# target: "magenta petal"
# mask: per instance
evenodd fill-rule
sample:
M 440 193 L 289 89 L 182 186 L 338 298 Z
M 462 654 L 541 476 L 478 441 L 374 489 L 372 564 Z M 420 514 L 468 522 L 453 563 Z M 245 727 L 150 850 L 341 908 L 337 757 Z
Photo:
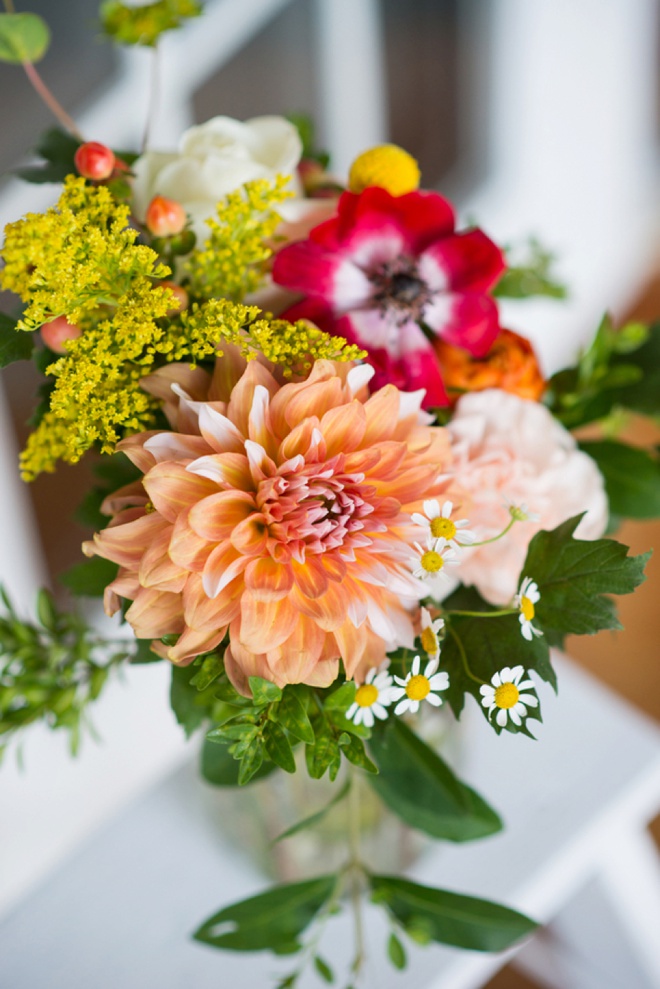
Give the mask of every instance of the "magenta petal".
M 438 362 L 432 347 L 417 324 L 410 322 L 401 327 L 399 348 L 401 357 L 399 363 L 404 373 L 406 382 L 404 390 L 413 391 L 424 388 L 426 393 L 423 403 L 423 408 L 446 406 L 449 402 L 442 378 Z
M 495 284 L 505 268 L 504 256 L 499 248 L 482 231 L 477 229 L 447 237 L 432 244 L 424 251 L 419 260 L 419 269 L 422 276 L 432 289 L 441 289 L 447 287 L 455 290 L 468 289 L 478 292 L 485 292 Z
M 273 267 L 273 280 L 284 287 L 326 300 L 336 309 L 340 310 L 359 305 L 370 297 L 372 289 L 371 284 L 362 271 L 347 258 L 340 255 L 331 255 L 309 240 L 292 244 L 284 248 L 276 255 Z
M 488 352 L 500 330 L 497 307 L 493 299 L 480 293 L 440 294 L 425 308 L 423 316 L 424 322 L 440 337 L 449 344 L 463 348 L 474 356 L 481 357 Z

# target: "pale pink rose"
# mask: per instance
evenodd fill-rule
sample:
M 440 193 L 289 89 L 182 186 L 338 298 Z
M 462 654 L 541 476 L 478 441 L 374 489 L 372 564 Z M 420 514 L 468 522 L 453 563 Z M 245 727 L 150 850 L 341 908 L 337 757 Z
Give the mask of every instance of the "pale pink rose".
M 464 550 L 457 575 L 463 583 L 475 586 L 484 598 L 494 604 L 507 604 L 515 594 L 531 537 L 541 529 L 552 529 L 568 518 L 582 512 L 588 512 L 575 532 L 579 539 L 595 539 L 603 534 L 609 516 L 602 476 L 591 458 L 577 449 L 576 442 L 543 405 L 495 389 L 467 394 L 460 399 L 448 428 L 452 444 L 454 481 L 467 494 L 460 506 L 460 514 L 467 516 L 478 540 L 490 538 L 503 530 L 510 519 L 507 505 L 525 506 L 539 517 L 539 521 L 516 522 L 504 538 L 488 545 Z

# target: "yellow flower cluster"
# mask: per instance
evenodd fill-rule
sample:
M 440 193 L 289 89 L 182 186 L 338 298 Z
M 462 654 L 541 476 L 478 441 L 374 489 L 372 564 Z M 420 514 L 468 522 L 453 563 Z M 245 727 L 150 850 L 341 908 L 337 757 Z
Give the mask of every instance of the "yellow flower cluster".
M 274 181 L 258 180 L 247 182 L 242 189 L 231 193 L 218 206 L 218 219 L 209 219 L 210 234 L 204 246 L 194 251 L 185 263 L 185 271 L 189 278 L 189 290 L 197 298 L 223 297 L 239 302 L 259 287 L 263 280 L 265 263 L 273 252 L 268 243 L 282 219 L 273 207 L 292 195 L 286 188 L 289 177 L 279 176 Z
M 160 402 L 140 388 L 141 379 L 164 362 L 189 359 L 193 363 L 215 357 L 223 340 L 236 344 L 248 360 L 262 352 L 267 359 L 286 368 L 284 374 L 304 373 L 316 358 L 350 361 L 364 356 L 364 352 L 302 320 L 296 324 L 261 317 L 260 309 L 224 298 L 197 303 L 181 314 L 172 315 L 172 291 L 153 282 L 170 274 L 151 249 L 135 243 L 137 232 L 127 227 L 128 210 L 115 202 L 107 188 L 86 185 L 82 179 L 69 178 L 57 207 L 42 215 L 30 215 L 9 228 L 3 254 L 6 264 L 2 277 L 2 286 L 18 293 L 28 306 L 18 327 L 29 330 L 61 314 L 85 331 L 67 344 L 67 352 L 46 369 L 56 380 L 50 399 L 50 407 L 31 436 L 21 457 L 22 476 L 29 481 L 42 471 L 52 471 L 58 460 L 74 463 L 93 445 L 110 454 L 122 435 L 154 426 Z M 245 202 L 262 209 L 270 193 L 263 183 L 253 183 Z M 256 246 L 240 232 L 251 225 L 239 210 L 237 245 L 250 243 L 250 256 L 257 255 Z M 255 222 L 261 237 L 273 218 Z M 239 247 L 240 266 L 249 263 Z
M 147 246 L 134 244 L 139 233 L 128 226 L 129 206 L 118 204 L 107 187 L 88 185 L 83 178 L 69 176 L 57 205 L 43 214 L 28 214 L 21 220 L 7 226 L 2 254 L 5 266 L 0 275 L 0 287 L 15 292 L 27 305 L 17 329 L 33 330 L 57 316 L 66 315 L 70 322 L 84 327 L 103 304 L 115 305 L 118 299 L 138 287 L 150 288 L 152 278 L 165 278 L 170 270 L 159 264 L 157 254 Z

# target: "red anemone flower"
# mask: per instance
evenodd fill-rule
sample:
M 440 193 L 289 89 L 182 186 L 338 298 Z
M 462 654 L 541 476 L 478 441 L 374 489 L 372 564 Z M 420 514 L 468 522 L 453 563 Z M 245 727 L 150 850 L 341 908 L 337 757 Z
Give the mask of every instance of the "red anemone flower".
M 488 352 L 499 330 L 497 306 L 488 293 L 505 269 L 502 252 L 479 228 L 457 233 L 452 205 L 436 192 L 415 191 L 395 198 L 383 188 L 371 187 L 358 195 L 348 192 L 341 195 L 336 216 L 311 230 L 309 239 L 284 246 L 274 261 L 273 278 L 278 284 L 307 296 L 284 314 L 287 319 L 309 318 L 325 329 L 365 348 L 377 373 L 374 388 L 390 382 L 407 390 L 426 389 L 425 406 L 448 405 L 440 369 L 431 341 L 437 336 L 479 358 Z

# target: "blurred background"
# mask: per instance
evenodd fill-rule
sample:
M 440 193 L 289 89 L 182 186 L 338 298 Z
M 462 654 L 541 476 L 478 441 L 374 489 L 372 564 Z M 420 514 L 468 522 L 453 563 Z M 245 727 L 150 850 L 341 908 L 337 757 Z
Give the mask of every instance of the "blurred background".
M 425 187 L 438 189 L 456 202 L 464 220 L 476 220 L 498 243 L 517 244 L 533 234 L 558 255 L 557 272 L 570 288 L 569 302 L 509 302 L 503 308 L 503 323 L 533 339 L 548 375 L 573 359 L 608 308 L 618 320 L 660 318 L 660 4 L 655 0 L 273 0 L 208 0 L 206 18 L 162 42 L 160 99 L 150 141 L 155 148 L 172 148 L 184 128 L 220 113 L 241 119 L 269 113 L 304 113 L 316 121 L 319 145 L 331 152 L 333 170 L 341 177 L 358 151 L 386 139 L 406 147 L 420 162 Z M 6 902 L 25 891 L 103 817 L 182 757 L 183 744 L 162 711 L 165 680 L 155 692 L 141 677 L 134 696 L 153 711 L 159 730 L 140 746 L 142 763 L 127 774 L 115 735 L 131 730 L 121 696 L 109 698 L 104 723 L 106 750 L 104 765 L 107 795 L 95 805 L 82 792 L 97 769 L 89 742 L 78 769 L 69 766 L 62 741 L 38 734 L 27 748 L 28 775 L 21 777 L 10 767 L 0 782 L 0 797 L 8 809 L 0 826 L 0 840 L 13 864 Z M 16 479 L 15 450 L 24 442 L 36 383 L 32 365 L 16 364 L 0 380 L 0 496 L 4 509 L 0 523 L 0 580 L 11 584 L 22 607 L 30 607 L 34 588 L 78 560 L 83 530 L 69 520 L 89 479 L 89 466 L 66 467 L 26 488 Z M 95 0 L 33 0 L 28 7 L 48 19 L 54 42 L 39 70 L 86 135 L 117 147 L 139 146 L 147 108 L 150 52 L 114 50 L 99 37 Z M 659 611 L 660 560 L 651 560 L 648 582 L 620 607 L 626 632 L 568 644 L 570 654 L 647 714 L 660 719 Z M 53 186 L 25 186 L 11 176 L 11 169 L 27 158 L 41 130 L 53 123 L 19 68 L 0 64 L 0 225 L 47 205 L 58 193 Z M 60 830 L 46 841 L 33 819 L 39 793 L 49 792 L 54 772 L 61 783 L 51 797 L 62 805 Z M 659 543 L 659 524 L 626 524 L 620 537 L 638 553 Z M 657 431 L 631 421 L 629 438 L 641 445 L 658 443 Z M 508 970 L 490 985 L 502 988 L 534 985 Z M 82 809 L 73 826 L 66 808 L 78 799 Z M 28 816 L 32 822 L 19 847 L 16 836 Z M 0 309 L 11 311 L 12 301 L 0 295 Z

